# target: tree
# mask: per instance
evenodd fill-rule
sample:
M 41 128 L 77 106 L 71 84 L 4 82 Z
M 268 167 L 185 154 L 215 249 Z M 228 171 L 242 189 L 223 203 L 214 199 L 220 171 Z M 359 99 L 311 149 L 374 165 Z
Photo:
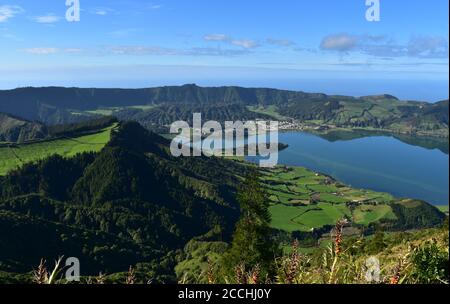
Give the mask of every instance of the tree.
M 229 279 L 234 277 L 236 267 L 240 266 L 249 271 L 258 268 L 262 277 L 273 274 L 274 268 L 275 256 L 277 256 L 279 249 L 275 242 L 273 241 L 270 227 L 271 217 L 268 209 L 269 205 L 269 201 L 267 193 L 260 183 L 258 174 L 254 172 L 248 175 L 238 190 L 237 199 L 240 205 L 241 211 L 241 216 L 236 226 L 230 249 L 223 256 L 222 263 L 223 275 Z

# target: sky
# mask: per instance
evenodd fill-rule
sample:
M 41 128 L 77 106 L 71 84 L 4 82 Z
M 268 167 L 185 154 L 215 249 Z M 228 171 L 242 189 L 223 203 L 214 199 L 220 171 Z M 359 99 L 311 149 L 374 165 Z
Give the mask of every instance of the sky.
M 139 87 L 192 83 L 207 86 L 233 85 L 258 86 L 359 96 L 386 93 L 405 99 L 435 101 L 448 98 L 449 60 L 449 35 L 448 0 L 380 0 L 379 21 L 367 21 L 366 12 L 373 5 L 367 5 L 365 0 L 162 0 L 80 0 L 80 21 L 68 23 L 66 0 L 0 0 L 0 90 L 28 86 Z

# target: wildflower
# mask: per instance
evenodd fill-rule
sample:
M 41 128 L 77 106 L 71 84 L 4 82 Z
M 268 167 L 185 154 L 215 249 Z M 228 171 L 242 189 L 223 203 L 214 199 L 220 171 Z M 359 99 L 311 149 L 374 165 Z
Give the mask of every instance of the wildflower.
M 48 272 L 45 264 L 46 264 L 45 260 L 41 259 L 40 263 L 37 269 L 33 271 L 33 282 L 37 284 L 45 284 L 48 282 L 48 278 L 49 274 Z
M 101 271 L 98 276 L 96 278 L 96 284 L 102 285 L 100 284 L 105 284 L 105 276 Z
M 292 247 L 292 252 L 288 260 L 288 264 L 285 271 L 286 279 L 286 284 L 293 284 L 297 273 L 300 262 L 300 258 L 298 253 L 298 249 L 299 245 L 298 240 L 294 240 Z
M 208 269 L 207 274 L 208 284 L 215 284 L 215 279 L 212 262 L 209 258 L 208 260 Z
M 242 263 L 235 267 L 235 279 L 237 284 L 247 284 L 247 279 L 245 271 L 245 265 Z
M 126 284 L 135 284 L 136 277 L 135 275 L 135 271 L 133 267 L 131 266 L 130 265 L 129 270 L 127 274 L 126 280 Z
M 335 254 L 338 255 L 342 252 L 341 243 L 342 245 L 342 239 L 343 229 L 346 224 L 348 224 L 348 220 L 346 219 L 342 219 L 338 221 L 335 226 Z
M 251 272 L 250 275 L 250 283 L 253 284 L 259 284 L 261 271 L 260 270 L 260 266 L 258 265 L 257 264 Z
M 399 284 L 401 274 L 403 266 L 402 265 L 402 261 L 401 259 L 395 269 L 395 273 L 394 276 L 391 277 L 390 282 L 391 285 L 395 285 Z

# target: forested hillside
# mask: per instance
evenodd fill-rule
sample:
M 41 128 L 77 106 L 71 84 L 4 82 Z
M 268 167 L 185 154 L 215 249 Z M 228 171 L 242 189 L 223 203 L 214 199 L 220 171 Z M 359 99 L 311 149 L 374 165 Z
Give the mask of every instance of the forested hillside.
M 166 140 L 148 132 L 136 123 L 126 123 L 113 133 L 110 143 L 99 153 L 84 153 L 71 158 L 63 158 L 56 155 L 35 163 L 31 163 L 0 178 L 0 248 L 0 269 L 4 271 L 27 272 L 34 267 L 41 257 L 51 260 L 60 255 L 80 257 L 86 273 L 95 274 L 101 271 L 112 273 L 126 270 L 130 264 L 146 263 L 147 268 L 155 273 L 155 279 L 169 281 L 173 280 L 173 255 L 177 249 L 181 249 L 191 238 L 205 234 L 212 230 L 217 231 L 217 238 L 229 239 L 239 212 L 233 194 L 238 183 L 237 173 L 245 174 L 245 168 L 219 159 L 196 158 L 174 159 L 169 154 Z M 169 265 L 162 266 L 167 259 Z
M 448 137 L 448 100 L 434 104 L 414 101 L 401 101 L 391 95 L 368 96 L 360 98 L 261 88 L 221 87 L 204 88 L 192 84 L 176 87 L 162 87 L 143 89 L 91 89 L 51 87 L 45 88 L 23 88 L 12 90 L 0 91 L 0 111 L 17 115 L 34 120 L 38 119 L 49 124 L 66 123 L 88 119 L 93 115 L 100 115 L 106 110 L 120 117 L 138 121 L 145 125 L 162 125 L 191 116 L 192 113 L 200 111 L 211 119 L 242 119 L 267 118 L 263 111 L 255 112 L 248 111 L 245 107 L 273 108 L 278 115 L 304 122 L 312 121 L 323 124 L 352 128 L 371 128 L 387 130 L 395 132 Z M 147 106 L 143 109 L 135 106 Z
M 136 121 L 147 127 L 162 126 L 166 126 L 171 124 L 175 121 L 180 120 L 186 121 L 192 124 L 193 117 L 193 113 L 201 113 L 204 121 L 212 120 L 222 122 L 226 121 L 247 120 L 255 120 L 259 118 L 271 119 L 268 115 L 262 115 L 248 110 L 245 106 L 237 104 L 229 104 L 231 105 L 221 104 L 217 105 L 211 104 L 195 105 L 177 104 L 175 105 L 166 105 L 156 106 L 150 110 L 132 109 L 125 109 L 117 111 L 113 115 L 122 120 L 131 120 Z

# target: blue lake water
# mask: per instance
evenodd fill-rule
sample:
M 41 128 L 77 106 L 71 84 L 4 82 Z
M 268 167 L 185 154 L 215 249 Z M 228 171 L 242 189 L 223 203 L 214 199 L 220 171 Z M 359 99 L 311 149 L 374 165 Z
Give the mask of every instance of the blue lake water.
M 344 183 L 357 188 L 362 188 L 391 193 L 393 196 L 421 199 L 437 205 L 447 205 L 449 200 L 449 168 L 448 141 L 444 141 L 444 148 L 440 145 L 438 149 L 418 139 L 420 145 L 414 145 L 414 140 L 404 141 L 388 136 L 381 135 L 341 140 L 339 138 L 327 139 L 312 134 L 301 132 L 287 132 L 279 134 L 279 141 L 290 146 L 279 153 L 279 164 L 295 166 L 302 166 L 331 176 Z

